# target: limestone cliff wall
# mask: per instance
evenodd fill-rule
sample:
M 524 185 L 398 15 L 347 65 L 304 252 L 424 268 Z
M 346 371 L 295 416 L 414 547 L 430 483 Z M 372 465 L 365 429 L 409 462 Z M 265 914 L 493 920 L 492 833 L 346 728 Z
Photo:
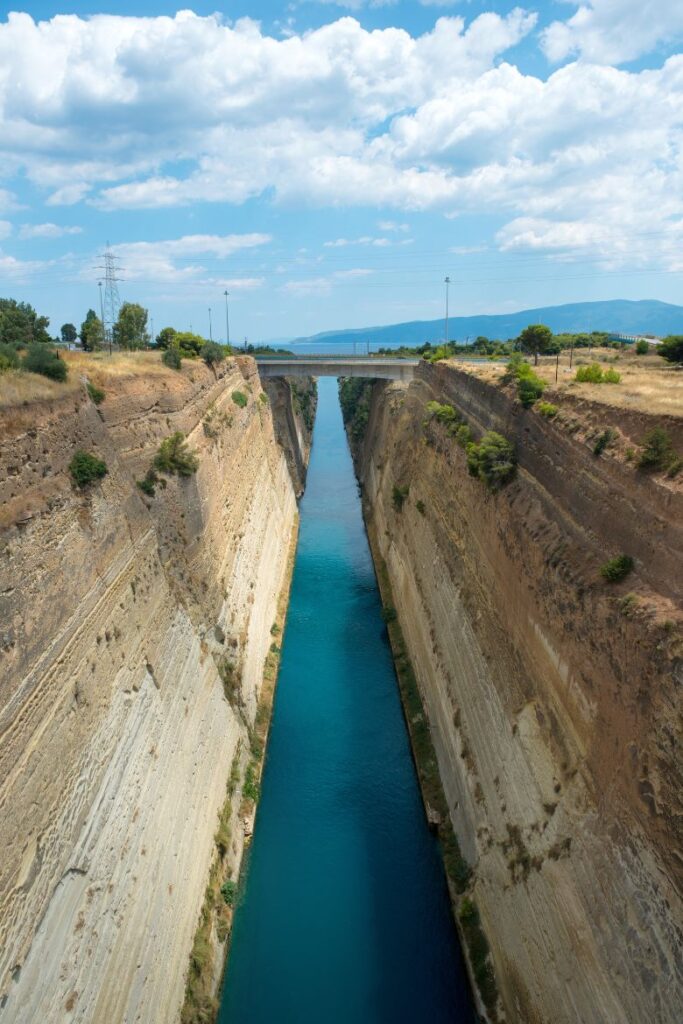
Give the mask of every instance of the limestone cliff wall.
M 83 391 L 60 400 L 0 409 L 0 949 L 0 1021 L 171 1022 L 179 1017 L 192 942 L 214 851 L 214 837 L 233 761 L 249 741 L 279 597 L 286 582 L 288 555 L 297 524 L 295 492 L 252 359 L 222 363 L 215 373 L 204 365 L 184 363 L 181 374 L 155 365 L 153 373 L 107 375 L 104 402 L 97 408 Z M 162 439 L 180 429 L 199 458 L 198 473 L 186 479 L 172 477 L 149 498 L 135 485 L 148 469 Z M 81 447 L 105 459 L 109 475 L 83 493 L 74 488 L 67 470 L 71 457 Z M 217 668 L 229 660 L 240 682 L 230 704 Z M 238 865 L 244 836 L 236 828 L 230 854 Z M 243 409 L 232 398 L 236 390 L 248 398 Z
M 422 365 L 410 386 L 375 384 L 364 440 L 355 450 L 368 528 L 387 565 L 395 601 L 428 716 L 452 820 L 463 851 L 474 870 L 472 894 L 487 932 L 506 1019 L 524 1024 L 634 1024 L 679 1021 L 683 1003 L 681 882 L 681 742 L 683 503 L 680 484 L 640 473 L 617 454 L 592 455 L 591 428 L 609 422 L 634 443 L 651 422 L 647 416 L 623 415 L 592 402 L 572 403 L 553 422 L 521 406 L 504 390 L 444 364 Z M 430 399 L 455 406 L 476 435 L 493 428 L 514 441 L 520 462 L 516 478 L 495 495 L 467 473 L 465 453 L 424 409 Z M 622 551 L 635 557 L 636 571 L 622 583 L 609 586 L 599 575 L 599 565 Z M 410 487 L 402 509 L 392 499 L 393 487 Z

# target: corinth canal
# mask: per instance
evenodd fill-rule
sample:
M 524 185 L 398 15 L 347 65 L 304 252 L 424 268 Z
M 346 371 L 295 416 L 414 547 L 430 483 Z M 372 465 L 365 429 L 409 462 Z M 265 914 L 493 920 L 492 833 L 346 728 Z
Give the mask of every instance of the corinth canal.
M 451 915 L 444 873 L 436 843 L 427 828 L 403 717 L 355 480 L 342 423 L 335 379 L 319 380 L 320 397 L 307 488 L 301 504 L 301 529 L 273 719 L 254 838 L 241 889 L 219 1017 L 221 1024 L 392 1024 L 416 1022 L 471 1024 L 474 1018 Z

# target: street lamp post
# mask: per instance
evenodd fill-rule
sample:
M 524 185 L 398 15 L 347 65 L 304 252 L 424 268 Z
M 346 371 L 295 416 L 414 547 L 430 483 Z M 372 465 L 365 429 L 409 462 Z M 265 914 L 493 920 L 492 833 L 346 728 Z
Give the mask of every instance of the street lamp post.
M 227 288 L 224 292 L 225 300 L 226 322 L 226 344 L 230 345 L 229 319 L 228 299 L 229 293 Z
M 446 295 L 445 318 L 445 343 L 448 344 L 448 331 L 449 309 L 449 293 L 450 277 L 446 276 L 444 280 L 446 287 Z
M 211 313 L 211 309 L 210 306 L 208 310 L 209 320 L 209 331 L 210 341 L 212 341 L 212 324 Z

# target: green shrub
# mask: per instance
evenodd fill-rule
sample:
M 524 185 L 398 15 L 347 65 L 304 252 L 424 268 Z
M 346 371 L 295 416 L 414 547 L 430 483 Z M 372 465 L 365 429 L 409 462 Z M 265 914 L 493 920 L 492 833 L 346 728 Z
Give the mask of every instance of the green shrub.
M 645 434 L 642 443 L 643 449 L 638 458 L 637 465 L 641 468 L 655 470 L 666 470 L 678 461 L 678 456 L 674 450 L 670 437 L 666 430 L 660 427 L 655 427 Z
M 269 400 L 268 395 L 264 392 L 260 392 L 259 397 L 260 401 L 264 404 L 268 404 Z
M 397 614 L 396 609 L 392 606 L 384 606 L 382 609 L 381 614 L 383 621 L 388 624 L 397 620 Z
M 558 406 L 546 401 L 540 401 L 536 406 L 537 411 L 546 418 L 553 418 L 558 414 L 559 410 Z
M 163 351 L 161 359 L 164 365 L 175 370 L 181 370 L 182 358 L 179 348 L 172 346 Z
M 14 346 L 7 344 L 0 343 L 0 373 L 10 369 L 16 369 L 20 367 L 20 362 L 18 354 Z
M 601 455 L 601 454 L 613 439 L 614 435 L 612 429 L 607 429 L 600 434 L 595 443 L 593 449 L 593 453 L 596 457 Z
M 167 474 L 175 474 L 182 477 L 188 477 L 196 473 L 199 463 L 197 457 L 188 447 L 182 432 L 178 431 L 162 442 L 153 463 L 153 468 Z
M 258 801 L 260 790 L 257 778 L 257 765 L 255 761 L 251 761 L 247 767 L 245 774 L 245 779 L 243 789 L 243 797 L 254 802 Z
M 206 364 L 212 367 L 226 358 L 228 351 L 224 346 L 212 341 L 207 341 L 202 347 L 199 354 Z
M 89 396 L 95 405 L 100 405 L 105 397 L 105 391 L 89 382 L 87 382 L 86 389 Z
M 522 404 L 526 408 L 531 407 L 541 396 L 545 388 L 545 384 L 534 372 L 519 378 L 517 386 L 518 396 Z
M 674 478 L 683 468 L 683 458 L 675 455 L 674 457 L 668 466 L 666 474 L 668 478 Z
M 662 343 L 657 348 L 657 354 L 669 362 L 676 363 L 683 363 L 683 335 L 670 335 L 663 339 Z
M 27 352 L 22 361 L 22 368 L 26 371 L 42 375 L 53 380 L 62 382 L 67 379 L 67 365 L 59 356 L 56 350 L 45 344 L 35 343 L 30 345 Z
M 457 429 L 455 435 L 456 442 L 462 447 L 465 448 L 472 442 L 472 434 L 468 424 L 461 424 Z
M 166 488 L 166 481 L 161 478 L 159 478 L 154 468 L 150 468 L 143 479 L 136 481 L 137 485 L 142 492 L 151 497 L 154 497 L 156 492 L 156 486 L 159 485 Z
M 441 404 L 435 401 L 431 401 L 426 404 L 426 409 L 429 414 L 440 422 L 449 425 L 461 422 L 461 417 L 451 405 L 445 404 Z
M 400 487 L 394 484 L 392 491 L 392 503 L 396 511 L 400 512 L 409 494 L 409 486 L 407 485 Z
M 578 382 L 601 383 L 603 379 L 603 373 L 601 367 L 596 363 L 585 366 L 579 367 L 576 372 L 575 379 Z
M 637 342 L 635 346 L 635 350 L 636 354 L 640 355 L 644 355 L 648 353 L 649 347 L 648 342 L 642 339 Z
M 634 567 L 634 561 L 629 555 L 622 554 L 608 561 L 600 567 L 600 574 L 607 582 L 619 582 L 631 573 Z
M 622 380 L 619 373 L 612 368 L 603 371 L 599 364 L 594 363 L 587 366 L 578 367 L 575 379 L 577 382 L 600 383 L 618 383 Z
M 242 392 L 237 390 L 232 393 L 232 398 L 235 403 L 238 407 L 242 408 L 246 407 L 248 401 L 247 396 Z
M 230 907 L 234 906 L 237 890 L 237 884 L 233 879 L 228 879 L 223 884 L 220 889 L 221 894 L 226 905 Z
M 522 405 L 526 408 L 531 407 L 540 397 L 545 389 L 546 384 L 534 371 L 529 363 L 523 360 L 519 354 L 515 354 L 510 358 L 502 379 L 504 383 L 517 382 L 517 392 Z
M 501 435 L 493 431 L 487 431 L 483 436 L 479 444 L 471 443 L 467 446 L 467 453 L 468 469 L 471 475 L 477 476 L 484 481 L 489 489 L 495 491 L 511 480 L 516 470 L 516 459 L 513 446 L 508 440 Z
M 108 473 L 106 463 L 90 453 L 82 450 L 78 450 L 73 457 L 69 465 L 69 470 L 73 480 L 77 486 L 83 489 L 91 483 L 104 477 Z

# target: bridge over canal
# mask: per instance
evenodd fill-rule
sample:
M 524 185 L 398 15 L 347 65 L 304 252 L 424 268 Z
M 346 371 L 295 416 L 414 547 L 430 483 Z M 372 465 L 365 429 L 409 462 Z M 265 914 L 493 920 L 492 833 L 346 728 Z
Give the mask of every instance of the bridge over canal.
M 321 376 L 378 378 L 397 380 L 409 380 L 413 378 L 418 359 L 402 359 L 387 357 L 380 357 L 326 354 L 322 355 L 309 354 L 298 356 L 255 356 L 261 377 L 301 376 Z

